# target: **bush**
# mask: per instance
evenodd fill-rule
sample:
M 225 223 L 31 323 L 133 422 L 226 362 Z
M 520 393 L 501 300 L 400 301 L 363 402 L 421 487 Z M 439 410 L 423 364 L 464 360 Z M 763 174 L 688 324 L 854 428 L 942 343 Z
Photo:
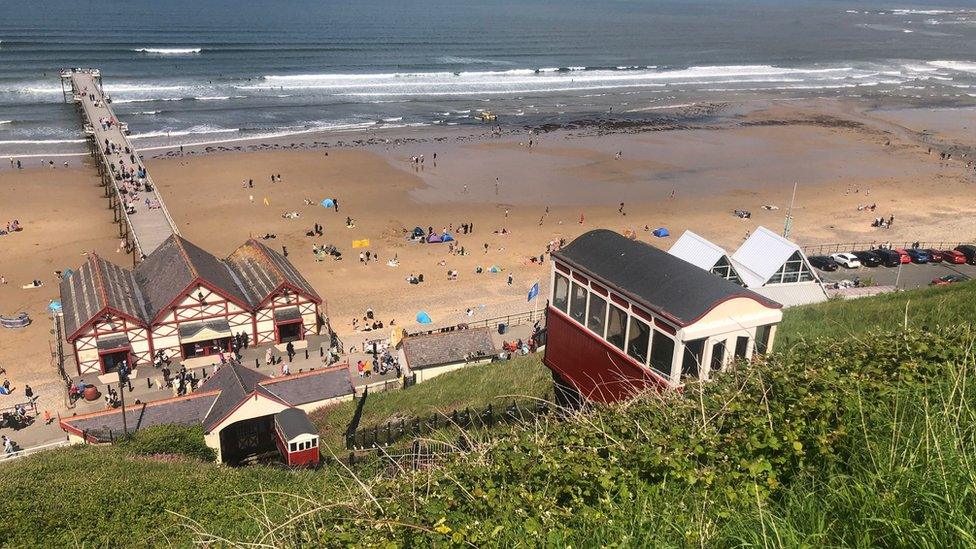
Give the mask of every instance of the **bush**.
M 175 455 L 212 462 L 216 460 L 216 452 L 205 444 L 202 427 L 178 425 L 173 424 L 150 427 L 138 431 L 129 437 L 121 440 L 116 443 L 119 448 L 128 453 L 138 455 Z

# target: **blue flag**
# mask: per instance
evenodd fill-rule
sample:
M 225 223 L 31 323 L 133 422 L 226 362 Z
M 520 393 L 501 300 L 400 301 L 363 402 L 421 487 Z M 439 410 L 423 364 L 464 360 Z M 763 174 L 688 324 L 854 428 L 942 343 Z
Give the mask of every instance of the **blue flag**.
M 529 289 L 527 297 L 527 301 L 531 301 L 533 299 L 538 296 L 540 289 L 538 281 Z

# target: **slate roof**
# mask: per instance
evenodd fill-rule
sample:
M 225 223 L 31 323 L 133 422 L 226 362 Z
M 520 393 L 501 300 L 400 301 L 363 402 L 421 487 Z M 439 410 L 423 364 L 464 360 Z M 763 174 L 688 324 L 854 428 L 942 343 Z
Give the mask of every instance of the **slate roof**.
M 196 391 L 190 395 L 137 405 L 127 404 L 126 415 L 127 428 L 130 433 L 143 428 L 167 424 L 198 425 L 218 397 L 217 393 Z M 107 438 L 110 430 L 114 437 L 124 433 L 121 409 L 114 409 L 81 416 L 63 418 L 61 422 L 81 432 L 90 430 L 100 439 Z
M 254 239 L 250 239 L 236 250 L 228 257 L 227 262 L 247 290 L 254 304 L 258 304 L 283 284 L 288 284 L 320 304 L 321 299 L 311 285 L 291 263 L 279 253 Z
M 117 266 L 91 253 L 83 265 L 70 276 L 61 281 L 60 287 L 66 334 L 70 335 L 89 322 L 107 307 L 134 319 L 141 320 L 146 317 L 146 305 L 143 293 L 132 272 Z
M 262 373 L 237 364 L 229 364 L 219 368 L 217 372 L 205 380 L 196 391 L 187 396 L 127 406 L 126 417 L 130 431 L 155 425 L 170 424 L 203 425 L 204 432 L 210 432 L 229 414 L 253 394 L 260 394 L 268 398 L 281 401 L 289 407 L 354 394 L 354 390 L 347 365 L 338 366 L 276 378 L 272 378 Z M 115 433 L 121 433 L 123 424 L 121 410 L 115 409 L 80 416 L 61 419 L 62 425 L 80 432 L 89 429 L 110 429 Z
M 249 240 L 225 260 L 221 260 L 177 235 L 171 235 L 133 270 L 122 268 L 92 254 L 74 274 L 62 281 L 60 288 L 66 333 L 70 336 L 92 320 L 108 306 L 148 326 L 161 311 L 182 295 L 197 278 L 202 279 L 224 296 L 245 308 L 255 309 L 283 284 L 287 284 L 316 302 L 321 303 L 321 299 L 308 282 L 288 260 L 275 251 L 254 240 Z
M 198 390 L 207 391 L 219 391 L 219 396 L 207 415 L 203 420 L 203 427 L 205 432 L 209 432 L 214 427 L 228 414 L 250 395 L 256 391 L 267 396 L 272 396 L 260 387 L 260 382 L 271 378 L 266 375 L 237 364 L 229 364 L 223 366 L 214 374 L 207 378 Z
M 770 308 L 781 308 L 779 304 L 648 244 L 627 238 L 611 230 L 599 229 L 583 234 L 561 250 L 552 254 L 554 258 L 592 277 L 639 304 L 683 326 L 691 325 L 717 305 L 729 299 L 741 297 L 752 299 Z
M 354 390 L 347 365 L 324 369 L 318 369 L 314 371 L 295 374 L 266 380 L 261 383 L 262 387 L 278 398 L 295 406 L 309 403 L 353 394 Z
M 423 335 L 411 336 L 402 341 L 404 355 L 410 369 L 421 369 L 441 365 L 462 362 L 473 356 L 491 357 L 496 351 L 490 331 L 487 327 L 482 327 Z
M 317 434 L 317 430 L 303 410 L 296 408 L 288 408 L 275 414 L 275 422 L 282 434 L 285 441 L 290 441 L 299 436 L 311 434 Z

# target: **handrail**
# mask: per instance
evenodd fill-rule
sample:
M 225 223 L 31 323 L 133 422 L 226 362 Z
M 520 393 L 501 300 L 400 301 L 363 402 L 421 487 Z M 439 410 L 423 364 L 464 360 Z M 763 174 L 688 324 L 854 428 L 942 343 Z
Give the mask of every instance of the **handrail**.
M 877 249 L 882 246 L 886 247 L 890 244 L 890 248 L 910 248 L 914 247 L 915 242 L 883 242 L 874 241 L 870 242 L 830 243 L 801 246 L 801 249 L 805 255 L 820 255 L 834 253 L 841 253 L 862 250 Z M 959 245 L 965 244 L 965 242 L 955 241 L 917 241 L 919 245 L 918 247 L 924 249 L 928 248 L 941 250 L 948 249 L 952 249 Z
M 0 463 L 13 460 L 20 458 L 26 457 L 33 454 L 66 446 L 71 444 L 69 440 L 65 439 L 56 442 L 48 443 L 28 448 L 17 450 L 10 454 L 6 454 L 0 457 Z

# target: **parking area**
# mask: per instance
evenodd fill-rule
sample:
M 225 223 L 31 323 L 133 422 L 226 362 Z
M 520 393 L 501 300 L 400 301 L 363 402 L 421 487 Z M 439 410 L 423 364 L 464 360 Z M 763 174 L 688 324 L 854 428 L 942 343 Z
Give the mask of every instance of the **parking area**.
M 976 280 L 976 266 L 967 264 L 956 264 L 938 263 L 918 264 L 903 264 L 899 267 L 863 267 L 852 269 L 841 267 L 832 272 L 816 271 L 822 280 L 827 284 L 844 280 L 851 280 L 858 276 L 863 283 L 870 279 L 870 284 L 874 286 L 896 285 L 902 289 L 914 289 L 928 286 L 934 279 L 950 274 L 963 275 Z

